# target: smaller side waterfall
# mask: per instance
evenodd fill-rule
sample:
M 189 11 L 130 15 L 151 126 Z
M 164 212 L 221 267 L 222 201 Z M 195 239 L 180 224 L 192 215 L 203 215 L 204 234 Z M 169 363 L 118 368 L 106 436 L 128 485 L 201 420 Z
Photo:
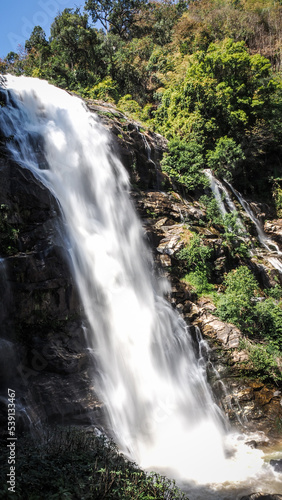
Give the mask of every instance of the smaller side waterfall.
M 245 212 L 255 225 L 259 241 L 262 246 L 269 252 L 276 252 L 278 256 L 282 256 L 282 252 L 280 252 L 278 245 L 269 238 L 265 233 L 261 221 L 256 217 L 247 201 L 243 197 L 231 184 L 225 181 L 228 185 L 238 200 Z
M 235 205 L 225 185 L 218 179 L 213 175 L 210 169 L 205 169 L 204 172 L 210 183 L 210 187 L 217 202 L 221 214 L 223 218 L 229 213 L 236 213 L 237 217 L 238 226 L 240 235 L 246 237 L 248 233 L 239 215 Z M 228 185 L 230 184 L 225 181 Z
M 269 237 L 265 234 L 262 223 L 254 214 L 249 204 L 237 190 L 225 178 L 224 182 L 237 199 L 245 213 L 251 220 L 255 226 L 258 240 L 261 245 L 270 255 L 266 255 L 266 258 L 271 265 L 281 273 L 282 273 L 282 253 L 276 243 Z M 208 168 L 204 171 L 210 182 L 210 186 L 218 205 L 223 218 L 228 213 L 237 212 L 235 205 L 230 196 L 229 192 L 221 181 L 213 176 L 212 172 Z M 238 217 L 238 222 L 242 232 L 243 237 L 249 240 L 248 232 L 239 216 Z M 251 254 L 255 254 L 254 248 Z
M 145 134 L 141 133 L 139 129 L 138 132 L 140 135 L 144 144 L 146 153 L 147 155 L 148 162 L 152 164 L 154 167 L 156 175 L 156 187 L 158 191 L 160 188 L 159 172 L 156 163 L 152 160 L 151 156 L 152 150 L 146 137 Z
M 204 172 L 210 183 L 210 187 L 213 193 L 218 205 L 220 212 L 223 218 L 227 213 L 227 211 L 221 194 L 222 190 L 223 192 L 222 185 L 219 180 L 214 177 L 210 169 L 205 169 Z M 235 207 L 234 205 L 234 209 L 235 211 Z

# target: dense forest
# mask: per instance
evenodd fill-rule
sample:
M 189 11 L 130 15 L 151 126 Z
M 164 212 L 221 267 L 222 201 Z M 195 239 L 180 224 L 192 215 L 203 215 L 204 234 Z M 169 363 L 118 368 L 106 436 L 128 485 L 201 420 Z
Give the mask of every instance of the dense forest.
M 251 194 L 274 197 L 278 212 L 282 207 L 282 195 L 280 165 L 281 159 L 281 60 L 282 6 L 280 1 L 266 0 L 208 0 L 180 1 L 116 0 L 87 0 L 83 11 L 65 8 L 53 21 L 49 41 L 40 25 L 35 27 L 30 37 L 17 53 L 11 51 L 0 63 L 0 71 L 43 78 L 60 87 L 76 92 L 86 98 L 114 101 L 120 110 L 129 113 L 151 128 L 169 138 L 169 153 L 162 167 L 177 181 L 190 190 L 195 190 L 207 182 L 201 172 L 203 167 L 212 168 L 217 175 L 233 179 L 240 189 Z

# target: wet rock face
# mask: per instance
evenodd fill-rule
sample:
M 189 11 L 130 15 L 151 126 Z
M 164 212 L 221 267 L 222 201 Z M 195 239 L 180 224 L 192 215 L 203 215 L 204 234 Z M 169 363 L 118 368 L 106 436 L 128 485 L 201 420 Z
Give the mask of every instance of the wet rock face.
M 191 286 L 181 279 L 186 270 L 181 269 L 182 264 L 177 257 L 177 253 L 188 243 L 191 236 L 190 226 L 194 231 L 204 226 L 200 223 L 205 221 L 205 214 L 199 205 L 182 200 L 180 196 L 174 193 L 154 192 L 150 191 L 134 194 L 134 198 L 136 206 L 142 218 L 145 231 L 153 248 L 155 259 L 161 275 L 168 278 L 171 284 L 171 288 L 168 299 L 183 317 L 191 327 L 191 332 L 196 340 L 195 328 L 199 327 L 204 338 L 208 343 L 209 347 L 208 356 L 209 364 L 208 376 L 216 401 L 227 416 L 231 424 L 249 432 L 262 432 L 264 437 L 258 445 L 267 444 L 266 434 L 277 438 L 281 429 L 282 413 L 282 393 L 277 386 L 266 384 L 256 379 L 252 372 L 247 351 L 241 348 L 242 335 L 238 328 L 233 325 L 222 322 L 215 314 L 216 307 L 208 298 L 202 298 L 198 299 Z M 220 245 L 220 240 L 216 232 L 207 238 L 211 246 Z M 227 258 L 223 255 L 224 263 L 220 272 L 222 278 Z M 195 339 L 195 348 L 197 352 L 197 343 Z M 248 373 L 254 378 L 247 378 Z M 270 275 L 267 268 L 266 275 Z
M 282 461 L 281 459 L 279 460 L 270 460 L 270 464 L 274 469 L 277 472 L 282 473 Z
M 91 416 L 98 417 L 101 406 L 95 393 L 91 379 L 90 360 L 83 325 L 84 320 L 76 287 L 72 279 L 66 256 L 64 237 L 64 228 L 56 201 L 45 187 L 40 184 L 28 170 L 23 169 L 6 158 L 0 158 L 0 243 L 2 260 L 0 269 L 1 277 L 0 301 L 3 306 L 0 310 L 1 327 L 0 334 L 0 365 L 3 372 L 1 379 L 0 398 L 3 403 L 7 395 L 7 388 L 12 386 L 16 391 L 17 397 L 21 402 L 21 406 L 17 409 L 18 431 L 28 426 L 31 420 L 70 422 L 78 421 L 90 423 Z M 2 406 L 2 410 L 6 413 L 7 408 Z
M 69 423 L 74 422 L 89 423 L 92 417 L 99 424 L 104 421 L 103 411 L 92 382 L 95 367 L 87 349 L 86 328 L 77 291 L 67 260 L 64 241 L 64 228 L 56 201 L 31 173 L 2 157 L 0 161 L 0 256 L 5 257 L 0 263 L 0 304 L 1 336 L 7 344 L 0 346 L 0 368 L 3 372 L 0 400 L 0 414 L 3 406 L 6 420 L 6 406 L 2 404 L 5 398 L 8 381 L 13 375 L 14 385 L 29 413 L 18 409 L 23 428 L 29 418 Z M 220 381 L 211 370 L 209 375 L 216 399 L 229 417 L 230 421 L 246 429 L 274 432 L 282 416 L 282 395 L 278 389 L 242 377 L 241 367 L 248 361 L 247 353 L 239 349 L 241 335 L 236 327 L 221 322 L 214 314 L 215 306 L 208 300 L 198 300 L 191 286 L 181 280 L 183 270 L 177 254 L 187 243 L 192 234 L 189 228 L 205 237 L 209 245 L 215 249 L 214 275 L 219 284 L 224 272 L 228 271 L 228 255 L 223 251 L 219 231 L 205 228 L 205 214 L 201 205 L 194 201 L 185 201 L 175 192 L 167 193 L 159 190 L 168 184 L 168 179 L 159 171 L 159 162 L 167 142 L 155 134 L 146 134 L 146 140 L 151 149 L 151 154 L 135 123 L 125 121 L 124 117 L 112 107 L 109 111 L 101 104 L 99 117 L 113 136 L 113 149 L 120 157 L 128 170 L 134 187 L 132 198 L 143 222 L 144 230 L 154 254 L 156 265 L 164 278 L 170 278 L 171 288 L 167 298 L 191 326 L 192 335 L 198 325 L 209 344 L 209 358 L 220 377 Z M 275 279 L 266 268 L 265 279 Z M 92 110 L 97 111 L 96 103 Z
M 98 115 L 100 121 L 110 133 L 112 144 L 112 151 L 118 156 L 129 173 L 132 185 L 145 190 L 154 189 L 160 189 L 170 184 L 167 176 L 162 173 L 160 169 L 160 161 L 167 148 L 167 140 L 163 137 L 150 131 L 140 131 L 140 124 L 128 119 L 111 104 L 98 101 L 94 101 L 88 100 L 87 105 L 90 110 Z

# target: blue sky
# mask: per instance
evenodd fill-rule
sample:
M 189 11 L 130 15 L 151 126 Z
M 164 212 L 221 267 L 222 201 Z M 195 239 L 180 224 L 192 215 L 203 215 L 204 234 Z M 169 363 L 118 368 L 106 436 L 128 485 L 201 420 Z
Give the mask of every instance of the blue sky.
M 66 8 L 70 8 L 81 7 L 81 13 L 86 0 L 3 0 L 1 4 L 0 31 L 0 57 L 2 58 L 12 51 L 17 52 L 19 43 L 23 46 L 25 42 L 29 37 L 35 25 L 39 25 L 43 28 L 48 38 L 50 33 L 50 26 L 58 12 L 62 11 Z

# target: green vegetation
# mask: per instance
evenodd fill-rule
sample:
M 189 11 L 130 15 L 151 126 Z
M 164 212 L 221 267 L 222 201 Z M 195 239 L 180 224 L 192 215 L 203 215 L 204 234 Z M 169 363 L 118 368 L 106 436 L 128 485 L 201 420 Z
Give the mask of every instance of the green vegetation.
M 147 474 L 119 453 L 115 445 L 102 436 L 98 437 L 91 432 L 74 428 L 53 428 L 44 430 L 44 438 L 34 440 L 29 437 L 23 437 L 17 440 L 16 493 L 9 493 L 6 476 L 8 465 L 1 468 L 0 476 L 2 486 L 0 494 L 0 500 L 12 498 L 18 500 L 40 500 L 44 498 L 51 500 L 65 499 L 70 500 L 91 499 L 108 500 L 164 500 L 188 500 L 186 496 L 176 487 L 174 482 L 156 473 Z M 2 448 L 5 449 L 5 441 Z
M 225 292 L 219 295 L 217 302 L 217 313 L 222 320 L 235 324 L 250 341 L 246 340 L 243 346 L 249 353 L 250 360 L 252 365 L 252 370 L 264 379 L 271 378 L 275 381 L 282 381 L 282 375 L 280 367 L 282 344 L 282 311 L 281 288 L 277 286 L 274 292 L 269 294 L 279 297 L 279 301 L 272 297 L 268 297 L 262 296 L 259 286 L 252 273 L 246 266 L 241 266 L 227 274 L 224 283 L 225 287 Z
M 202 167 L 209 167 L 219 176 L 233 181 L 239 190 L 246 189 L 270 200 L 273 196 L 278 212 L 281 208 L 280 167 L 282 155 L 282 104 L 281 69 L 282 55 L 280 37 L 282 26 L 282 4 L 268 0 L 199 0 L 191 2 L 184 0 L 162 0 L 154 2 L 147 0 L 87 0 L 83 10 L 66 8 L 54 18 L 49 40 L 40 26 L 36 26 L 20 52 L 10 52 L 0 63 L 0 71 L 45 78 L 56 85 L 79 93 L 84 97 L 113 101 L 124 111 L 169 138 L 169 151 L 163 161 L 163 169 L 178 183 L 185 186 L 186 190 L 193 191 L 203 187 L 206 182 L 201 173 Z
M 214 288 L 212 284 L 209 281 L 211 274 L 212 263 L 213 249 L 204 244 L 202 239 L 199 235 L 195 234 L 191 237 L 190 243 L 177 253 L 178 259 L 185 261 L 185 267 L 189 272 L 186 274 L 184 279 L 193 286 L 199 295 L 211 292 Z
M 203 154 L 201 145 L 194 141 L 187 142 L 186 140 L 182 140 L 176 137 L 169 142 L 169 153 L 164 155 L 162 162 L 162 169 L 175 181 L 180 184 L 185 186 L 189 190 L 194 190 L 197 188 L 202 188 L 208 184 L 207 179 L 203 174 L 204 162 Z
M 245 265 L 241 265 L 227 273 L 221 287 L 221 291 L 217 293 L 213 276 L 214 268 L 215 248 L 207 244 L 204 238 L 197 234 L 190 233 L 190 239 L 185 247 L 179 251 L 176 257 L 182 262 L 180 266 L 183 278 L 195 291 L 198 296 L 209 295 L 216 304 L 217 308 L 216 314 L 224 321 L 236 325 L 241 331 L 245 339 L 242 347 L 249 353 L 249 362 L 246 367 L 249 374 L 253 373 L 263 379 L 269 379 L 277 383 L 282 381 L 281 365 L 282 337 L 282 290 L 280 284 L 266 290 L 261 290 L 259 285 L 249 268 Z M 222 248 L 226 246 L 229 256 L 239 260 L 247 258 L 248 248 L 246 244 L 238 239 L 238 223 L 237 214 L 227 214 L 224 219 L 220 218 L 215 205 L 211 203 L 210 208 L 211 215 L 215 214 L 219 225 L 224 230 L 221 234 L 223 239 Z M 208 204 L 211 200 L 207 197 L 201 200 Z
M 12 255 L 18 252 L 18 247 L 17 243 L 19 230 L 12 225 L 9 220 L 11 215 L 9 207 L 5 204 L 1 204 L 0 207 L 0 256 L 7 256 Z
M 225 289 L 225 293 L 219 297 L 217 304 L 217 309 L 219 317 L 224 321 L 227 321 L 233 323 L 241 329 L 243 333 L 252 334 L 254 327 L 253 323 L 255 304 L 253 300 L 258 294 L 259 285 L 258 284 L 250 270 L 245 266 L 240 266 L 240 267 L 228 273 L 224 281 Z

